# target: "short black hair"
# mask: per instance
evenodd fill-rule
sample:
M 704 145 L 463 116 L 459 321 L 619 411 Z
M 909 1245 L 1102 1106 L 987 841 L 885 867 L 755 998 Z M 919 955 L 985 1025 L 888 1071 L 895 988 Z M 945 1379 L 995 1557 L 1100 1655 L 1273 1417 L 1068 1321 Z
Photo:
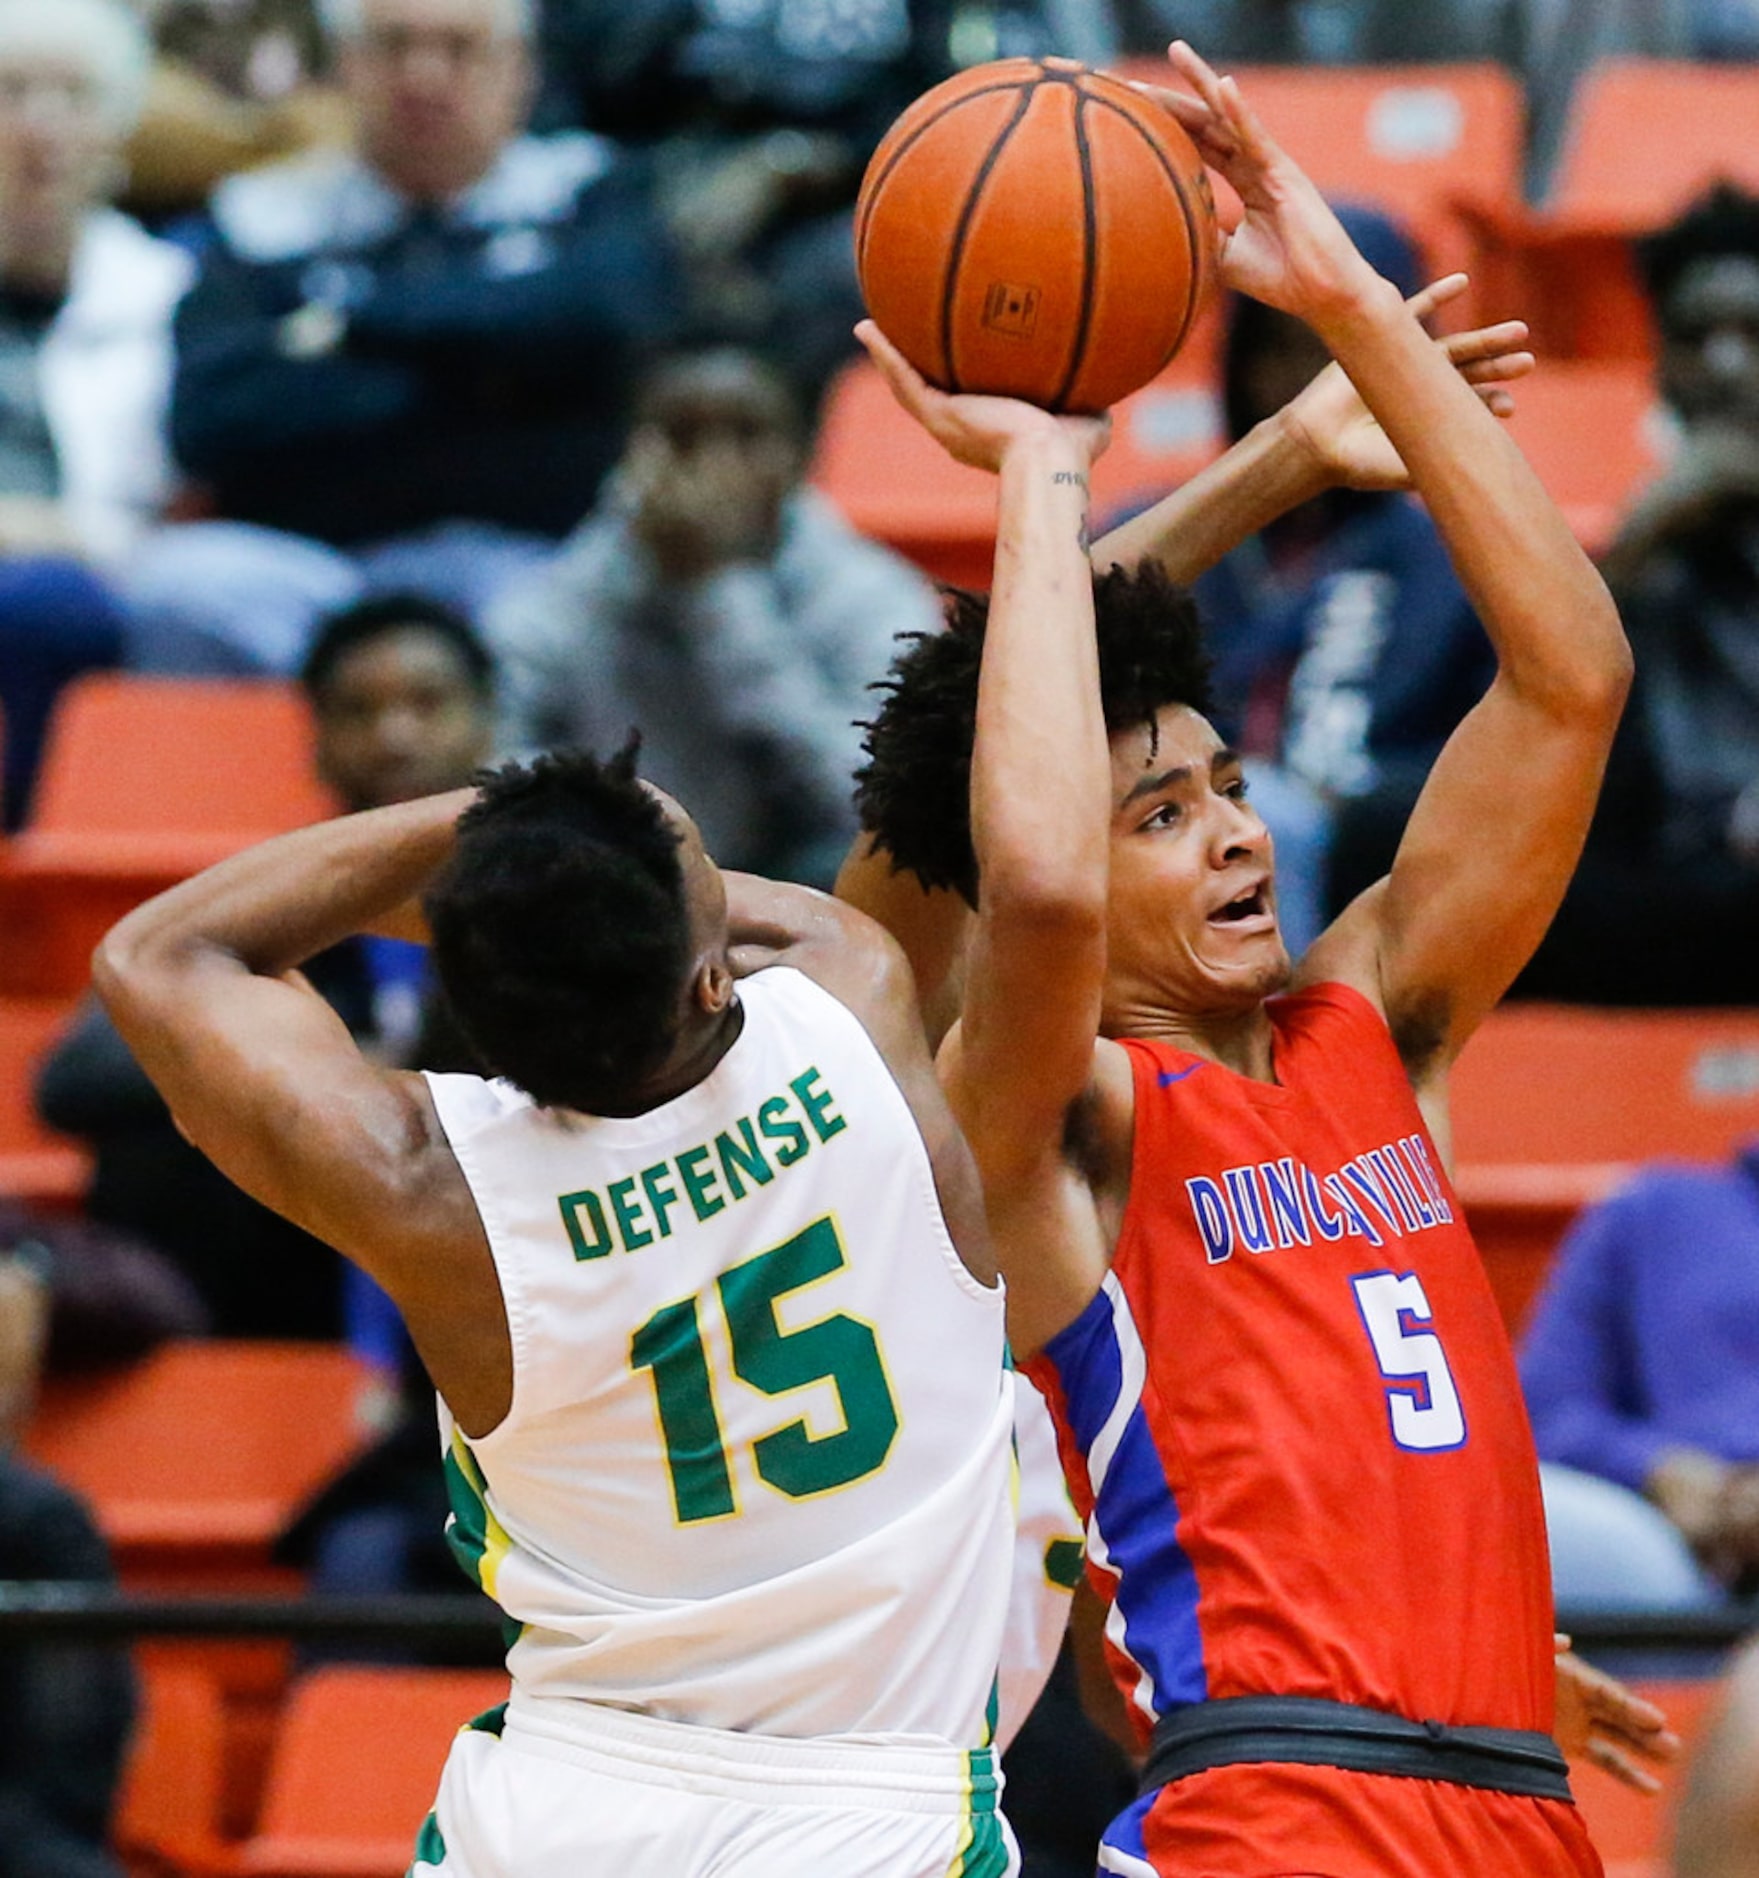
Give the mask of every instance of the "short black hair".
M 1667 303 L 1688 269 L 1699 261 L 1725 254 L 1759 260 L 1759 197 L 1724 180 L 1698 199 L 1672 224 L 1637 241 L 1634 249 L 1639 272 L 1658 317 L 1665 328 Z
M 969 799 L 979 669 L 988 616 L 988 596 L 949 589 L 945 631 L 915 634 L 878 688 L 887 694 L 863 741 L 868 761 L 856 772 L 856 804 L 862 826 L 900 870 L 911 873 L 927 888 L 953 888 L 973 907 L 978 901 L 977 865 L 971 838 Z M 1116 567 L 1094 579 L 1101 701 L 1107 733 L 1138 724 L 1151 725 L 1166 705 L 1183 704 L 1207 715 L 1211 708 L 1209 664 L 1194 603 L 1157 563 L 1145 562 L 1133 572 Z
M 692 944 L 678 836 L 657 798 L 637 780 L 635 739 L 607 760 L 570 750 L 502 766 L 481 778 L 479 799 L 460 817 L 455 851 L 424 897 L 435 969 L 452 1016 L 489 1073 L 512 1082 L 539 1104 L 593 1113 L 619 1113 L 626 1094 L 663 1063 L 676 1038 Z
M 492 698 L 495 686 L 495 661 L 484 640 L 461 611 L 418 591 L 398 591 L 371 596 L 328 615 L 316 627 L 299 674 L 301 686 L 314 707 L 319 707 L 337 665 L 353 650 L 384 635 L 413 627 L 422 629 L 445 641 L 455 652 L 472 687 L 484 701 Z

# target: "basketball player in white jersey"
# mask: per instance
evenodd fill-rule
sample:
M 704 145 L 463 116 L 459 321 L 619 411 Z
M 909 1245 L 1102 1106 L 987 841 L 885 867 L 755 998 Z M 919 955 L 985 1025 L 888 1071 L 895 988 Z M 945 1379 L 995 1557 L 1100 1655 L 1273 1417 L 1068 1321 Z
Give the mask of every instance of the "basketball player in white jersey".
M 518 1627 L 507 1711 L 457 1738 L 413 1870 L 456 1878 L 690 1878 L 936 1878 L 1009 1873 L 1016 1857 L 996 1809 L 990 1705 L 1010 1572 L 1009 1435 L 1001 1305 L 972 1164 L 938 1091 L 903 955 L 872 921 L 818 894 L 718 872 L 680 808 L 637 780 L 630 754 L 544 759 L 467 791 L 307 828 L 236 857 L 135 911 L 99 948 L 95 980 L 113 1016 L 191 1139 L 247 1190 L 342 1250 L 394 1297 L 441 1395 L 456 1551 Z M 296 975 L 301 960 L 363 928 L 410 933 L 419 896 L 453 1012 L 497 1080 L 397 1073 L 371 1063 Z

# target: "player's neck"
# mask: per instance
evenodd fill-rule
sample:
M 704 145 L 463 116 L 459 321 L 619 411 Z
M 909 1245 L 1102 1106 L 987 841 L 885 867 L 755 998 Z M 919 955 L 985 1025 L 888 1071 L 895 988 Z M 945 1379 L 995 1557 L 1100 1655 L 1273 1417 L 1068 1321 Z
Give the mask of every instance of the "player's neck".
M 1234 1012 L 1193 1014 L 1162 1009 L 1123 1013 L 1116 1025 L 1107 1024 L 1109 1035 L 1162 1043 L 1222 1065 L 1248 1078 L 1274 1084 L 1274 1029 L 1266 1006 L 1259 1002 Z
M 633 1087 L 614 1112 L 619 1116 L 646 1114 L 694 1088 L 711 1074 L 739 1038 L 744 1024 L 744 1006 L 736 996 L 723 1011 L 682 1035 L 669 1057 L 652 1075 Z

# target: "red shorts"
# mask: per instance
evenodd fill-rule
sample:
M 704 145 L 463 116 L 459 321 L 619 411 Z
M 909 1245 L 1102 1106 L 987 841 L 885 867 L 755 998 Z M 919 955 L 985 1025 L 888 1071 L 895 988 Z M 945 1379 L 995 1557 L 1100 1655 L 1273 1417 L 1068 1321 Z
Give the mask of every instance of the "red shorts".
M 1104 1836 L 1099 1869 L 1129 1878 L 1603 1878 L 1602 1864 L 1573 1805 L 1421 1779 L 1280 1764 L 1230 1766 L 1199 1773 L 1163 1787 L 1118 1817 Z

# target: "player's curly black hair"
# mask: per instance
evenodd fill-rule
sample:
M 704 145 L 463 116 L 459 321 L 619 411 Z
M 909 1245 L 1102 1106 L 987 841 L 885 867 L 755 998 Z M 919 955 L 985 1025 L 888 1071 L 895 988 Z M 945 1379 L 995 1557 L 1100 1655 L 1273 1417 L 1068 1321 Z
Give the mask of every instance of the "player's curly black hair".
M 563 752 L 503 766 L 482 778 L 480 798 L 459 819 L 456 850 L 424 897 L 436 972 L 454 1017 L 488 1072 L 506 1078 L 541 1104 L 595 1113 L 618 1112 L 626 1094 L 663 1062 L 677 1035 L 683 984 L 692 952 L 678 836 L 655 797 L 637 781 L 635 739 L 602 762 L 586 752 Z
M 1689 267 L 1701 260 L 1724 254 L 1759 259 L 1759 197 L 1724 180 L 1698 199 L 1677 220 L 1634 244 L 1638 268 L 1649 297 L 1665 328 L 1669 299 Z
M 856 804 L 862 826 L 899 869 L 911 873 L 927 888 L 954 888 L 973 907 L 978 899 L 977 867 L 970 830 L 969 797 L 979 666 L 988 616 L 988 596 L 949 589 L 945 631 L 914 635 L 878 688 L 887 694 L 863 741 L 868 760 L 856 773 Z M 1139 724 L 1153 725 L 1157 712 L 1168 704 L 1185 704 L 1207 715 L 1210 705 L 1209 664 L 1194 603 L 1154 562 L 1130 571 L 1115 567 L 1094 580 L 1101 700 L 1107 732 Z

